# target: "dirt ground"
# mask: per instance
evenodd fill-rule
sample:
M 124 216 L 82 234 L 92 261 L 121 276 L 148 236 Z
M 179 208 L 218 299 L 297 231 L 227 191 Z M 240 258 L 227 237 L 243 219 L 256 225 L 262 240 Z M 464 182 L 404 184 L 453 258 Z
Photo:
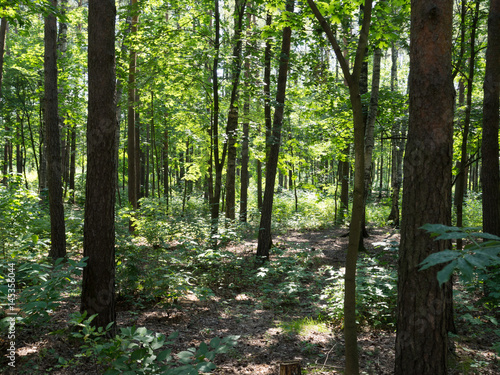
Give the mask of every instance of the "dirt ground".
M 177 330 L 179 334 L 174 352 L 182 350 L 217 336 L 240 335 L 238 345 L 228 353 L 218 356 L 215 361 L 217 368 L 214 373 L 229 375 L 233 374 L 272 375 L 279 374 L 279 363 L 296 360 L 301 362 L 304 374 L 341 374 L 344 366 L 342 329 L 331 327 L 327 332 L 311 330 L 302 334 L 286 333 L 280 326 L 280 322 L 307 317 L 314 317 L 315 309 L 306 303 L 287 311 L 276 309 L 256 309 L 254 301 L 243 293 L 231 298 L 217 297 L 203 303 L 190 294 L 180 301 L 178 309 L 168 310 L 152 307 L 139 311 L 131 311 L 125 306 L 117 306 L 118 326 L 145 326 L 151 330 L 168 335 Z M 66 336 L 41 334 L 42 329 L 34 329 L 30 332 L 26 330 L 19 339 L 18 347 L 19 365 L 31 362 L 31 370 L 16 373 L 42 374 L 47 373 L 64 375 L 75 374 L 101 374 L 103 369 L 87 360 L 77 368 L 55 369 L 55 358 L 59 355 L 70 358 L 78 353 L 79 349 Z M 293 232 L 274 238 L 274 245 L 282 247 L 292 247 L 299 251 L 320 250 L 318 263 L 341 266 L 345 260 L 345 252 L 348 240 L 345 229 L 332 229 L 323 231 Z M 360 351 L 360 369 L 362 374 L 392 374 L 394 364 L 394 347 L 395 333 L 364 328 L 358 335 Z M 499 360 L 490 349 L 492 343 L 487 338 L 481 343 L 473 342 L 461 344 L 452 356 L 471 359 L 471 363 L 485 362 L 480 368 L 452 365 L 449 374 L 500 374 Z M 370 237 L 365 240 L 366 252 L 381 251 L 374 243 L 400 240 L 395 230 L 386 228 L 370 229 Z M 62 328 L 66 323 L 68 314 L 79 309 L 79 300 L 73 297 L 54 316 L 49 327 L 44 327 L 43 332 Z M 256 241 L 248 241 L 229 245 L 229 250 L 249 256 L 255 252 Z

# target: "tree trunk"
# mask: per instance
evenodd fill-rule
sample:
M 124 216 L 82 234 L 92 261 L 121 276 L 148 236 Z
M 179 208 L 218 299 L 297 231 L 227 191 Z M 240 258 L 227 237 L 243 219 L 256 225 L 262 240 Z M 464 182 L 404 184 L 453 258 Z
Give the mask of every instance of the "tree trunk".
M 135 108 L 136 90 L 135 85 L 136 75 L 137 53 L 131 44 L 129 58 L 128 94 L 128 139 L 127 143 L 128 159 L 128 201 L 134 211 L 138 208 L 138 197 L 137 182 L 139 174 L 137 167 L 138 151 L 136 147 L 137 142 L 136 141 L 137 134 L 136 127 L 136 112 Z M 137 7 L 137 0 L 131 0 L 132 9 L 131 28 L 131 38 L 137 33 L 137 24 L 138 20 Z M 132 219 L 129 223 L 129 231 L 135 231 Z
M 226 208 L 225 217 L 231 220 L 235 220 L 235 203 L 236 189 L 235 185 L 236 179 L 236 140 L 239 114 L 237 101 L 238 99 L 238 89 L 241 69 L 242 51 L 242 40 L 241 36 L 243 20 L 247 1 L 235 0 L 235 11 L 234 18 L 235 22 L 234 31 L 234 36 L 235 44 L 233 49 L 232 80 L 232 89 L 228 117 L 226 130 L 227 142 L 227 156 L 226 187 Z
M 463 204 L 467 180 L 467 175 L 468 153 L 467 153 L 469 129 L 470 128 L 472 99 L 476 52 L 475 47 L 476 43 L 476 34 L 479 15 L 479 10 L 480 0 L 476 0 L 476 5 L 471 26 L 470 47 L 471 55 L 469 61 L 469 70 L 467 80 L 467 95 L 465 113 L 462 132 L 461 155 L 458 174 L 455 184 L 455 192 L 456 222 L 456 226 L 461 227 L 463 226 Z M 462 239 L 457 239 L 456 248 L 458 249 L 462 249 L 463 243 Z
M 320 24 L 334 50 L 343 72 L 344 78 L 348 85 L 350 100 L 352 107 L 354 132 L 355 170 L 352 214 L 350 226 L 348 247 L 346 259 L 344 305 L 344 331 L 345 341 L 346 375 L 359 374 L 359 365 L 357 343 L 356 302 L 356 268 L 358 253 L 362 231 L 362 226 L 364 207 L 364 158 L 365 124 L 359 86 L 361 72 L 368 40 L 368 35 L 371 21 L 372 5 L 372 0 L 365 1 L 362 24 L 360 31 L 353 69 L 351 73 L 347 62 L 329 25 L 316 6 L 313 0 L 308 0 L 309 5 Z
M 48 169 L 49 203 L 51 223 L 51 246 L 49 255 L 53 260 L 66 256 L 66 246 L 64 212 L 62 192 L 61 171 L 61 160 L 60 139 L 58 117 L 57 65 L 57 24 L 55 14 L 48 14 L 45 19 L 45 51 L 44 60 L 45 82 L 45 119 L 47 143 Z M 57 4 L 57 0 L 52 0 L 51 4 L 56 10 Z
M 273 124 L 268 155 L 266 163 L 266 180 L 262 210 L 258 236 L 257 259 L 269 260 L 269 253 L 272 242 L 271 224 L 274 190 L 281 139 L 281 133 L 285 100 L 286 86 L 288 74 L 288 65 L 290 56 L 291 34 L 291 27 L 284 27 L 283 32 L 278 77 L 278 81 L 276 97 L 276 105 L 274 113 Z M 293 12 L 294 6 L 294 0 L 286 0 L 286 12 Z
M 118 127 L 116 112 L 115 42 L 115 26 L 116 8 L 113 0 L 89 0 L 89 34 L 88 38 L 89 60 L 88 72 L 89 94 L 87 138 L 87 173 L 84 232 L 84 256 L 88 258 L 83 274 L 81 305 L 81 312 L 87 311 L 89 315 L 98 314 L 91 324 L 99 327 L 106 327 L 109 323 L 116 322 L 115 300 L 115 202 L 117 179 L 117 153 L 118 147 L 116 134 Z M 117 331 L 114 324 L 110 335 Z
M 373 63 L 372 82 L 370 104 L 367 117 L 365 131 L 364 160 L 364 198 L 363 221 L 363 237 L 366 237 L 368 234 L 366 230 L 366 206 L 368 198 L 370 194 L 372 183 L 372 158 L 375 141 L 374 140 L 374 131 L 378 108 L 378 102 L 380 83 L 380 69 L 382 53 L 381 48 L 375 48 L 373 58 Z M 362 245 L 362 238 L 360 241 L 360 245 Z
M 404 151 L 404 135 L 401 134 L 401 121 L 395 118 L 391 131 L 391 156 L 392 160 L 391 169 L 391 186 L 392 190 L 391 199 L 391 211 L 386 221 L 392 221 L 392 225 L 397 228 L 399 228 L 400 224 L 399 203 L 400 191 L 402 180 L 402 159 Z M 393 41 L 391 49 L 391 92 L 397 91 L 398 75 L 398 49 Z
M 498 37 L 500 30 L 500 0 L 491 0 L 488 21 L 488 44 L 486 54 L 486 66 L 484 83 L 483 88 L 484 92 L 483 111 L 483 131 L 481 152 L 482 158 L 481 181 L 483 189 L 482 205 L 483 209 L 483 231 L 491 234 L 500 235 L 500 196 L 499 187 L 500 183 L 499 168 L 499 146 L 498 142 L 499 124 L 500 67 L 500 41 Z
M 451 67 L 453 0 L 438 2 L 427 0 L 412 3 L 410 45 L 410 73 L 409 82 L 410 96 L 408 137 L 404 163 L 403 214 L 399 260 L 398 299 L 395 374 L 438 375 L 447 373 L 447 305 L 445 288 L 440 287 L 436 276 L 437 266 L 420 272 L 419 265 L 429 254 L 446 249 L 450 243 L 435 240 L 419 227 L 427 223 L 451 225 L 451 183 L 454 105 L 454 92 Z
M 242 222 L 247 222 L 248 198 L 249 172 L 249 138 L 250 94 L 249 90 L 250 68 L 250 61 L 248 57 L 245 62 L 245 85 L 246 91 L 243 112 L 243 118 L 242 131 L 243 129 L 241 152 L 241 172 L 240 195 L 240 201 L 239 220 Z M 248 13 L 247 20 L 247 30 L 250 30 L 250 21 L 251 17 Z M 248 51 L 250 48 L 250 44 L 245 47 Z

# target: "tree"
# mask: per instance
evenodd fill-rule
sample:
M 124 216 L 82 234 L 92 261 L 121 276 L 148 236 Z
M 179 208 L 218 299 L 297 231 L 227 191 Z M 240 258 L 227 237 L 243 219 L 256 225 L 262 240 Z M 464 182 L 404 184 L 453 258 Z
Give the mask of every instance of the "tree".
M 235 219 L 235 200 L 236 162 L 236 135 L 239 116 L 237 99 L 238 101 L 239 84 L 241 72 L 242 48 L 243 43 L 242 38 L 242 28 L 246 5 L 246 0 L 236 0 L 234 12 L 234 40 L 232 72 L 232 86 L 229 110 L 226 129 L 227 143 L 227 160 L 226 187 L 226 218 L 233 220 Z
M 346 374 L 359 374 L 359 368 L 357 342 L 356 305 L 355 297 L 356 291 L 356 267 L 358 255 L 358 249 L 361 241 L 364 206 L 364 148 L 365 126 L 360 91 L 360 78 L 365 52 L 368 42 L 368 36 L 371 19 L 372 4 L 370 0 L 366 1 L 363 11 L 363 18 L 352 73 L 334 34 L 329 24 L 319 10 L 313 0 L 308 0 L 308 4 L 326 35 L 335 53 L 343 72 L 344 78 L 348 85 L 353 117 L 354 133 L 355 168 L 353 201 L 348 249 L 346 260 L 344 306 L 344 324 L 346 367 Z
M 45 87 L 45 106 L 44 110 L 46 131 L 47 149 L 47 157 L 49 200 L 51 227 L 51 245 L 49 256 L 54 259 L 60 258 L 66 256 L 66 243 L 63 198 L 61 175 L 61 158 L 59 126 L 58 105 L 58 86 L 57 81 L 58 77 L 57 66 L 57 23 L 55 14 L 52 12 L 45 17 L 44 39 L 45 47 L 44 59 Z M 55 10 L 57 6 L 57 0 L 50 0 Z
M 286 87 L 288 75 L 288 66 L 290 55 L 290 50 L 292 30 L 290 26 L 286 26 L 283 30 L 277 88 L 276 99 L 276 105 L 274 113 L 273 122 L 269 142 L 270 143 L 266 161 L 266 181 L 258 237 L 258 244 L 256 256 L 260 259 L 269 259 L 269 253 L 272 243 L 271 225 L 274 190 L 281 140 L 281 133 L 285 101 Z M 287 0 L 286 5 L 286 12 L 291 13 L 294 8 L 294 0 Z
M 84 231 L 84 257 L 88 257 L 87 264 L 83 272 L 81 311 L 87 311 L 89 315 L 98 314 L 92 323 L 99 327 L 105 327 L 116 319 L 115 306 L 115 198 L 117 180 L 117 137 L 118 125 L 116 115 L 115 40 L 115 22 L 116 10 L 114 0 L 89 0 L 89 7 L 88 66 L 89 72 L 89 91 L 87 137 L 87 174 Z
M 500 235 L 500 196 L 499 187 L 500 183 L 499 168 L 499 146 L 498 142 L 499 122 L 500 71 L 500 41 L 498 38 L 500 31 L 500 0 L 491 0 L 488 21 L 488 44 L 486 54 L 486 63 L 484 83 L 483 88 L 484 92 L 483 111 L 483 134 L 481 151 L 482 153 L 482 166 L 481 179 L 483 190 L 482 204 L 483 210 L 483 232 Z
M 129 57 L 128 95 L 128 148 L 128 199 L 130 204 L 135 211 L 138 207 L 138 200 L 139 194 L 138 183 L 140 171 L 139 170 L 139 159 L 138 138 L 139 136 L 136 121 L 136 80 L 137 56 L 136 47 L 132 41 L 130 46 Z M 138 0 L 131 0 L 131 7 L 132 14 L 131 21 L 131 39 L 137 33 L 138 11 L 137 6 Z M 132 220 L 129 225 L 129 230 L 133 232 L 134 228 Z
M 447 322 L 445 288 L 440 287 L 436 275 L 436 267 L 419 272 L 419 265 L 429 254 L 445 249 L 448 244 L 443 241 L 435 241 L 420 227 L 427 223 L 451 225 L 451 184 L 454 93 L 451 68 L 453 1 L 412 1 L 410 43 L 410 68 L 409 87 L 410 91 L 408 140 L 405 152 L 401 236 L 399 263 L 397 327 L 395 374 L 406 374 L 432 375 L 446 374 L 447 358 Z

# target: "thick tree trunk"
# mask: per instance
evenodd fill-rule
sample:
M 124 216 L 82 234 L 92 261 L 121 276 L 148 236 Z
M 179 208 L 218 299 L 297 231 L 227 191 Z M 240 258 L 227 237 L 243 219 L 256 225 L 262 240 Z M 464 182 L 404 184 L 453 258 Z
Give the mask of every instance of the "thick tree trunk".
M 500 183 L 499 168 L 499 146 L 498 142 L 499 124 L 500 67 L 500 41 L 499 37 L 500 31 L 500 0 L 491 0 L 488 21 L 488 45 L 486 53 L 486 66 L 484 83 L 483 87 L 484 91 L 483 112 L 483 131 L 481 152 L 482 158 L 481 180 L 483 191 L 482 201 L 483 213 L 483 231 L 489 233 L 500 235 L 500 196 L 499 187 Z
M 115 204 L 117 177 L 117 137 L 118 125 L 116 115 L 115 38 L 115 26 L 116 8 L 113 0 L 89 0 L 89 94 L 87 140 L 87 174 L 84 233 L 84 256 L 88 258 L 83 274 L 81 305 L 81 311 L 87 311 L 89 315 L 98 314 L 92 323 L 98 327 L 105 327 L 110 323 L 116 321 L 115 304 Z M 114 324 L 111 335 L 117 330 Z
M 283 118 L 286 88 L 288 73 L 288 66 L 290 55 L 291 36 L 292 32 L 290 27 L 284 27 L 283 33 L 280 58 L 276 99 L 276 105 L 274 113 L 273 124 L 268 155 L 266 165 L 266 180 L 262 210 L 258 236 L 257 258 L 268 260 L 270 248 L 272 244 L 272 240 L 271 225 L 274 190 L 281 139 L 281 133 Z M 286 12 L 293 12 L 294 6 L 294 0 L 286 0 Z
M 66 242 L 65 231 L 64 210 L 62 192 L 61 169 L 61 156 L 58 111 L 57 70 L 57 24 L 55 15 L 50 14 L 45 17 L 45 50 L 44 61 L 45 83 L 45 120 L 47 141 L 48 171 L 49 203 L 51 223 L 51 245 L 49 256 L 53 259 L 64 257 L 66 254 Z M 51 4 L 55 9 L 57 6 L 57 0 L 52 0 Z
M 403 214 L 399 260 L 398 299 L 395 374 L 414 375 L 438 375 L 447 373 L 447 330 L 448 320 L 445 287 L 440 287 L 436 275 L 437 267 L 419 272 L 419 265 L 428 255 L 446 248 L 450 244 L 443 241 L 436 241 L 419 227 L 427 223 L 451 225 L 451 183 L 454 101 L 454 92 L 451 67 L 453 0 L 440 1 L 412 1 L 410 45 L 410 107 L 409 129 L 404 164 Z

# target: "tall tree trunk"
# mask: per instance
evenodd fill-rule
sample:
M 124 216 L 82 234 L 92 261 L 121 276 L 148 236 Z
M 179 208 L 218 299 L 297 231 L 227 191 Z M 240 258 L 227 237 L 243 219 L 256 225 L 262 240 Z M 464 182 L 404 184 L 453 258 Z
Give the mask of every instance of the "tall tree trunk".
M 410 99 L 409 111 L 410 115 L 408 135 L 404 164 L 403 207 L 399 261 L 397 326 L 395 374 L 442 375 L 447 374 L 447 357 L 448 349 L 446 288 L 440 286 L 436 276 L 437 266 L 424 271 L 419 271 L 419 264 L 430 254 L 447 248 L 449 244 L 445 241 L 436 241 L 419 227 L 427 223 L 451 225 L 451 181 L 453 134 L 454 96 L 451 63 L 453 7 L 453 0 L 439 1 L 412 1 L 410 43 L 410 75 L 409 79 Z
M 476 52 L 475 48 L 476 42 L 476 35 L 479 13 L 480 0 L 476 0 L 476 4 L 473 16 L 472 26 L 471 24 L 470 48 L 471 54 L 469 62 L 469 70 L 467 80 L 467 95 L 465 113 L 462 132 L 461 155 L 459 166 L 459 170 L 455 184 L 455 197 L 456 219 L 456 226 L 461 227 L 463 226 L 463 205 L 467 179 L 467 173 L 468 155 L 467 151 L 468 143 L 468 139 L 471 117 L 472 97 L 474 77 Z M 463 243 L 462 239 L 457 239 L 456 248 L 458 249 L 462 249 Z
M 73 204 L 75 201 L 75 187 L 76 165 L 76 152 L 77 154 L 76 145 L 76 128 L 73 126 L 71 129 L 70 155 L 70 161 L 69 180 L 70 200 Z
M 392 191 L 391 198 L 391 211 L 386 221 L 392 221 L 392 225 L 398 229 L 400 225 L 399 203 L 400 191 L 402 180 L 402 160 L 404 149 L 404 135 L 401 134 L 401 121 L 395 118 L 391 131 L 391 156 L 392 160 L 391 169 L 391 187 Z M 398 49 L 393 41 L 391 49 L 391 92 L 397 92 L 398 76 Z
M 290 27 L 283 28 L 283 33 L 279 65 L 276 99 L 276 106 L 274 112 L 273 123 L 270 141 L 270 145 L 266 163 L 266 180 L 262 210 L 258 236 L 258 243 L 256 256 L 260 259 L 268 260 L 270 248 L 272 244 L 271 222 L 274 190 L 281 138 L 281 131 L 282 127 L 286 88 L 288 73 L 288 66 L 290 55 L 291 36 L 292 32 Z M 291 13 L 294 9 L 294 0 L 287 0 L 286 5 L 286 11 Z
M 44 65 L 45 77 L 45 120 L 47 141 L 49 204 L 51 223 L 51 246 L 49 255 L 53 260 L 66 256 L 66 242 L 65 231 L 64 210 L 62 192 L 61 169 L 61 160 L 60 139 L 58 117 L 58 100 L 57 81 L 58 77 L 57 66 L 57 24 L 55 14 L 48 14 L 45 19 L 44 39 L 45 43 Z M 55 10 L 57 6 L 57 0 L 51 0 L 51 4 Z
M 236 176 L 236 139 L 239 115 L 238 108 L 238 89 L 240 78 L 242 54 L 242 28 L 246 5 L 246 0 L 235 0 L 234 29 L 234 37 L 235 43 L 233 51 L 232 78 L 232 87 L 228 117 L 226 130 L 227 142 L 227 156 L 226 187 L 226 209 L 225 216 L 231 220 L 235 220 L 235 202 L 236 190 L 235 186 Z
M 213 247 L 217 247 L 217 239 L 219 216 L 220 200 L 222 184 L 222 172 L 227 150 L 227 143 L 224 143 L 221 159 L 220 157 L 219 138 L 219 89 L 218 72 L 220 48 L 220 21 L 219 0 L 215 0 L 214 5 L 214 15 L 215 37 L 214 45 L 215 55 L 213 62 L 212 73 L 213 99 L 213 110 L 210 134 L 211 138 L 211 148 L 209 168 L 209 192 L 209 196 L 211 215 L 211 234 Z
M 498 142 L 499 124 L 500 67 L 500 41 L 498 36 L 500 33 L 500 0 L 490 0 L 490 7 L 488 19 L 488 44 L 486 54 L 486 68 L 483 88 L 484 92 L 483 111 L 483 131 L 481 152 L 482 158 L 481 181 L 483 189 L 482 193 L 483 221 L 483 231 L 491 234 L 500 235 L 500 196 L 499 187 L 500 183 L 499 168 L 499 146 Z
M 114 0 L 89 0 L 88 73 L 89 90 L 87 138 L 87 170 L 84 233 L 84 256 L 88 258 L 83 274 L 81 304 L 81 311 L 87 311 L 89 315 L 98 314 L 91 324 L 99 327 L 105 327 L 116 320 L 115 303 L 115 202 L 117 182 L 117 154 L 118 146 L 116 133 L 119 129 L 116 114 L 115 36 L 115 24 L 116 10 Z M 111 336 L 116 332 L 116 326 L 112 325 Z
M 356 52 L 354 65 L 351 74 L 349 67 L 335 36 L 332 31 L 329 24 L 319 11 L 313 0 L 307 0 L 313 13 L 320 24 L 334 50 L 343 72 L 344 78 L 348 86 L 353 116 L 354 136 L 355 165 L 353 203 L 348 248 L 346 259 L 344 304 L 344 330 L 345 342 L 346 374 L 359 374 L 359 366 L 357 340 L 356 307 L 356 267 L 361 236 L 364 207 L 364 162 L 365 124 L 359 86 L 361 72 L 368 40 L 368 35 L 371 21 L 372 1 L 367 0 L 363 9 L 363 18 Z
M 128 133 L 127 135 L 128 139 L 127 143 L 128 159 L 128 200 L 133 210 L 137 210 L 138 206 L 138 197 L 137 182 L 139 175 L 137 168 L 138 153 L 139 151 L 136 147 L 137 142 L 136 141 L 137 134 L 136 127 L 136 112 L 135 108 L 136 92 L 136 75 L 137 53 L 135 49 L 135 46 L 131 45 L 129 55 L 128 95 L 128 127 L 127 125 Z M 131 0 L 132 9 L 131 26 L 131 38 L 133 38 L 137 31 L 138 14 L 137 5 L 138 0 Z M 129 231 L 135 231 L 132 219 L 129 223 Z
M 378 103 L 380 83 L 380 69 L 382 53 L 381 48 L 375 48 L 373 58 L 373 63 L 372 82 L 370 102 L 366 123 L 365 132 L 364 159 L 364 199 L 363 222 L 363 236 L 367 236 L 368 234 L 366 230 L 366 206 L 368 198 L 370 194 L 372 183 L 372 158 L 375 141 L 374 140 L 374 131 L 378 108 Z M 360 244 L 362 247 L 362 239 L 360 239 Z
M 243 111 L 243 117 L 242 131 L 243 129 L 241 152 L 241 172 L 240 195 L 240 201 L 239 220 L 242 222 L 247 222 L 248 198 L 249 172 L 249 138 L 250 94 L 249 90 L 250 68 L 250 59 L 247 57 L 245 61 L 245 88 L 246 90 Z M 250 30 L 251 19 L 251 15 L 247 14 L 247 30 Z M 246 49 L 250 50 L 250 45 L 247 43 Z

